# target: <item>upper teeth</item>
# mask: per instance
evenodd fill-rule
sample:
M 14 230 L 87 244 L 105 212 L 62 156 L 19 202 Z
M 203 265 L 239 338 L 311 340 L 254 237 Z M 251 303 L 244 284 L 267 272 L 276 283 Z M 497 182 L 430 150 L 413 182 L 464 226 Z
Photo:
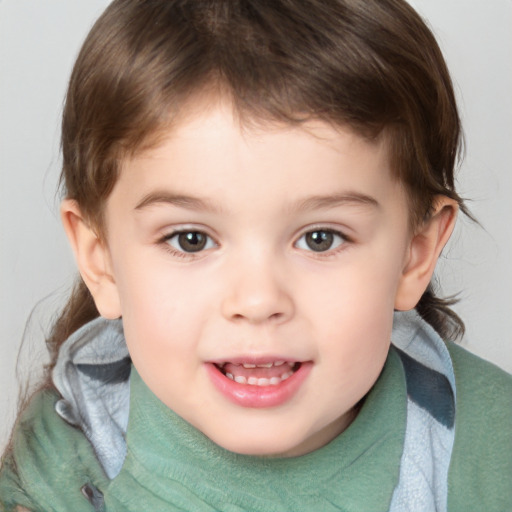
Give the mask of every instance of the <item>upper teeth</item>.
M 261 368 L 270 368 L 274 366 L 278 367 L 283 365 L 286 361 L 274 361 L 276 362 L 271 362 L 259 364 L 247 363 L 243 363 L 241 364 L 244 368 L 248 369 Z M 289 361 L 285 363 L 287 364 L 291 367 L 293 367 L 295 363 Z M 235 366 L 239 366 L 239 364 L 233 363 Z
M 239 375 L 240 376 L 235 376 L 230 373 L 226 373 L 226 377 L 240 384 L 246 384 L 260 386 L 267 386 L 271 385 L 273 386 L 277 385 L 286 380 L 294 374 L 290 371 L 285 373 L 280 376 L 276 376 L 269 379 L 267 378 L 263 378 L 247 377 Z

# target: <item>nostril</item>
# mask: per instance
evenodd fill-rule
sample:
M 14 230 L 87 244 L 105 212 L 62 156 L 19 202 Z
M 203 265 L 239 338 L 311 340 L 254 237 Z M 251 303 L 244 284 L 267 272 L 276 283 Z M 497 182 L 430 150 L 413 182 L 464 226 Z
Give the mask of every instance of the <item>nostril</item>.
M 222 315 L 227 319 L 234 322 L 263 323 L 270 321 L 274 323 L 282 322 L 292 317 L 294 313 L 294 306 L 292 298 L 286 293 L 278 290 L 266 290 L 262 284 L 259 290 L 247 290 L 237 289 L 231 294 L 221 301 L 221 305 Z

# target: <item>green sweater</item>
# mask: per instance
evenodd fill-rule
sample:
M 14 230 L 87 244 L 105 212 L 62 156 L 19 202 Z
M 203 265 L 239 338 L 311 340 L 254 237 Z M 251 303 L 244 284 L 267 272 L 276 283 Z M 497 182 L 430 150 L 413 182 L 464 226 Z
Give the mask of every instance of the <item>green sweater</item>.
M 404 370 L 396 351 L 391 350 L 383 373 L 367 398 L 357 418 L 346 431 L 320 450 L 301 457 L 286 459 L 271 459 L 236 455 L 217 446 L 162 404 L 145 385 L 134 369 L 131 376 L 130 417 L 126 437 L 128 451 L 121 473 L 111 481 L 105 476 L 89 443 L 80 430 L 65 423 L 53 410 L 58 394 L 48 391 L 38 394 L 24 414 L 17 428 L 12 454 L 5 458 L 0 476 L 0 500 L 5 510 L 12 510 L 17 503 L 33 511 L 55 511 L 92 512 L 93 489 L 99 489 L 104 496 L 104 511 L 143 511 L 176 510 L 199 511 L 281 511 L 290 510 L 313 511 L 387 511 L 398 480 L 407 419 L 407 396 Z M 457 387 L 455 438 L 448 481 L 448 511 L 512 511 L 512 377 L 454 345 L 450 345 Z

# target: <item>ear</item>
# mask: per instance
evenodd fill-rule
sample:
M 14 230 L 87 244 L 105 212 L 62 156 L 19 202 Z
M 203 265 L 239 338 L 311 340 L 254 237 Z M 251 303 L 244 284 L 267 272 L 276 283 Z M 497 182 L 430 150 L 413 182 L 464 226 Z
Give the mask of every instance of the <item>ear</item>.
M 97 308 L 101 316 L 111 319 L 119 318 L 121 314 L 119 295 L 113 275 L 110 254 L 106 244 L 84 218 L 76 201 L 67 198 L 61 205 L 61 217 L 64 228 L 71 245 L 81 276 L 93 297 Z
M 416 306 L 431 280 L 438 259 L 454 228 L 458 210 L 457 202 L 445 196 L 436 196 L 434 200 L 434 212 L 415 232 L 410 242 L 405 263 L 395 299 L 395 309 L 404 311 L 412 309 Z

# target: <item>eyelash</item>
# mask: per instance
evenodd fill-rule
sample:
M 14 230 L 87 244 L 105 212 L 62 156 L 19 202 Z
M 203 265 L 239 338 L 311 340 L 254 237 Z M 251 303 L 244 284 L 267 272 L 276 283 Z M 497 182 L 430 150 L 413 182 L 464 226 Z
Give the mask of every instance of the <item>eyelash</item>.
M 309 229 L 301 234 L 299 238 L 294 242 L 293 246 L 298 249 L 311 253 L 316 257 L 325 258 L 332 257 L 345 248 L 344 246 L 351 241 L 345 234 L 338 230 L 324 227 L 314 227 Z M 192 229 L 180 229 L 164 236 L 158 242 L 164 246 L 166 250 L 176 257 L 187 259 L 192 259 L 197 257 L 206 251 L 218 245 L 213 238 L 203 231 Z M 320 233 L 333 237 L 334 241 L 337 245 L 334 248 L 330 247 L 325 250 L 320 251 L 316 251 L 310 247 L 300 247 L 299 244 L 306 236 Z M 181 235 L 197 235 L 205 237 L 205 246 L 196 251 L 187 251 L 173 247 L 170 242 L 174 239 L 178 239 Z M 338 240 L 336 243 L 336 237 Z

